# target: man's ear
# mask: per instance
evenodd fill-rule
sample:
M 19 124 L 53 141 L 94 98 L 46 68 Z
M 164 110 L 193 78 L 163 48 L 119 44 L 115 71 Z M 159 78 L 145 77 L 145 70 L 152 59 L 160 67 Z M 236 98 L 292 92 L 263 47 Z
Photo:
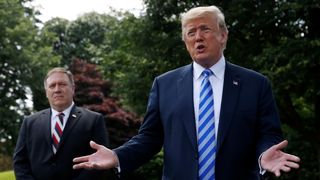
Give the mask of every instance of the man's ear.
M 224 44 L 225 43 L 227 42 L 228 36 L 228 32 L 226 31 L 222 31 L 220 34 L 219 39 L 220 37 L 220 42 Z

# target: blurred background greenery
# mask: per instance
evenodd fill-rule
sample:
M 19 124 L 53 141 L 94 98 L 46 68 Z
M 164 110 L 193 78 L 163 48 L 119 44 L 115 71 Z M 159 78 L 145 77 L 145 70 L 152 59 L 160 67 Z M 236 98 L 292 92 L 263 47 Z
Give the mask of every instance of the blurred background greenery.
M 192 7 L 213 4 L 221 7 L 225 15 L 229 30 L 229 39 L 225 55 L 229 61 L 260 72 L 267 76 L 271 81 L 279 109 L 285 137 L 289 142 L 289 146 L 286 150 L 301 157 L 301 168 L 277 179 L 288 179 L 307 180 L 320 179 L 320 118 L 320 26 L 318 18 L 320 17 L 320 2 L 316 0 L 275 0 L 271 1 L 249 0 L 227 1 L 200 0 L 196 1 L 164 0 L 144 0 L 145 13 L 137 17 L 130 13 L 114 12 L 110 14 L 87 13 L 72 21 L 60 18 L 55 18 L 43 23 L 36 17 L 40 14 L 27 4 L 32 0 L 0 0 L 0 119 L 0 171 L 12 169 L 12 156 L 22 118 L 33 112 L 48 107 L 42 84 L 42 79 L 49 68 L 61 65 L 71 70 L 75 75 L 77 92 L 75 98 L 77 104 L 104 114 L 107 125 L 111 135 L 111 148 L 121 145 L 137 132 L 145 111 L 149 91 L 154 77 L 175 68 L 192 62 L 182 42 L 179 17 L 181 13 Z M 160 179 L 162 168 L 162 151 L 151 162 L 126 176 L 127 179 Z

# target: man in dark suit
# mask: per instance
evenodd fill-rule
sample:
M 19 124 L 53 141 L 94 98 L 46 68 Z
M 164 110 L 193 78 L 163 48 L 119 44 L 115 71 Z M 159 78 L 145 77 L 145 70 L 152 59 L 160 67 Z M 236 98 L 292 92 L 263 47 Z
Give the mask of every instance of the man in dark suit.
M 253 180 L 259 179 L 267 171 L 279 176 L 282 171 L 286 172 L 299 167 L 299 158 L 281 151 L 287 146 L 287 140 L 283 141 L 279 118 L 269 82 L 266 77 L 258 73 L 230 63 L 225 58 L 223 54 L 228 38 L 228 32 L 223 13 L 215 6 L 193 8 L 182 16 L 182 36 L 193 63 L 166 73 L 155 78 L 150 94 L 145 118 L 138 134 L 118 149 L 110 150 L 91 141 L 90 145 L 98 151 L 93 154 L 74 159 L 74 168 L 105 169 L 116 167 L 122 172 L 133 170 L 150 159 L 163 148 L 164 154 L 164 166 L 162 179 L 179 180 L 215 179 L 220 180 L 232 180 L 236 179 Z
M 41 180 L 68 180 L 75 179 L 79 180 L 96 179 L 103 179 L 105 172 L 97 170 L 74 170 L 72 160 L 75 157 L 88 154 L 93 152 L 89 145 L 89 141 L 92 139 L 108 147 L 108 137 L 104 121 L 102 115 L 74 105 L 73 99 L 75 87 L 74 83 L 73 76 L 70 72 L 63 68 L 53 68 L 47 75 L 44 80 L 44 85 L 47 97 L 51 108 L 40 111 L 24 119 L 21 128 L 13 159 L 14 171 L 17 180 L 37 179 Z

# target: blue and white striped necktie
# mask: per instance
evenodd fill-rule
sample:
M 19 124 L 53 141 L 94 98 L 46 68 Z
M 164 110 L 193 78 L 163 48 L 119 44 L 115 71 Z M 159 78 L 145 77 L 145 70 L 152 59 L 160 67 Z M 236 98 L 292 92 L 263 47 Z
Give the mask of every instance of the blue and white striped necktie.
M 199 164 L 199 180 L 215 180 L 215 168 L 216 146 L 215 126 L 214 117 L 214 104 L 213 93 L 211 85 L 209 80 L 209 76 L 214 74 L 210 69 L 207 69 L 202 72 L 203 79 L 201 84 L 200 93 L 199 113 L 198 134 L 198 142 Z

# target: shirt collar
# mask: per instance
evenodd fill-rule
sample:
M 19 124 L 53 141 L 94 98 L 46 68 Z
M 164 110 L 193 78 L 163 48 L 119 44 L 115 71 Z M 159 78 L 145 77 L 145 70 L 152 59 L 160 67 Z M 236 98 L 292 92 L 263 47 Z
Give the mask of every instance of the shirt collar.
M 223 79 L 225 67 L 226 65 L 225 58 L 223 55 L 214 65 L 209 68 L 218 79 Z M 194 61 L 193 62 L 193 74 L 195 79 L 196 79 L 200 78 L 201 74 L 206 68 L 203 67 L 199 64 Z
M 68 118 L 70 114 L 72 108 L 74 104 L 74 102 L 72 102 L 72 103 L 68 108 L 61 112 L 63 113 L 64 113 L 64 117 L 67 117 Z M 60 112 L 56 111 L 55 109 L 51 108 L 52 116 L 53 117 L 54 117 L 60 113 Z

